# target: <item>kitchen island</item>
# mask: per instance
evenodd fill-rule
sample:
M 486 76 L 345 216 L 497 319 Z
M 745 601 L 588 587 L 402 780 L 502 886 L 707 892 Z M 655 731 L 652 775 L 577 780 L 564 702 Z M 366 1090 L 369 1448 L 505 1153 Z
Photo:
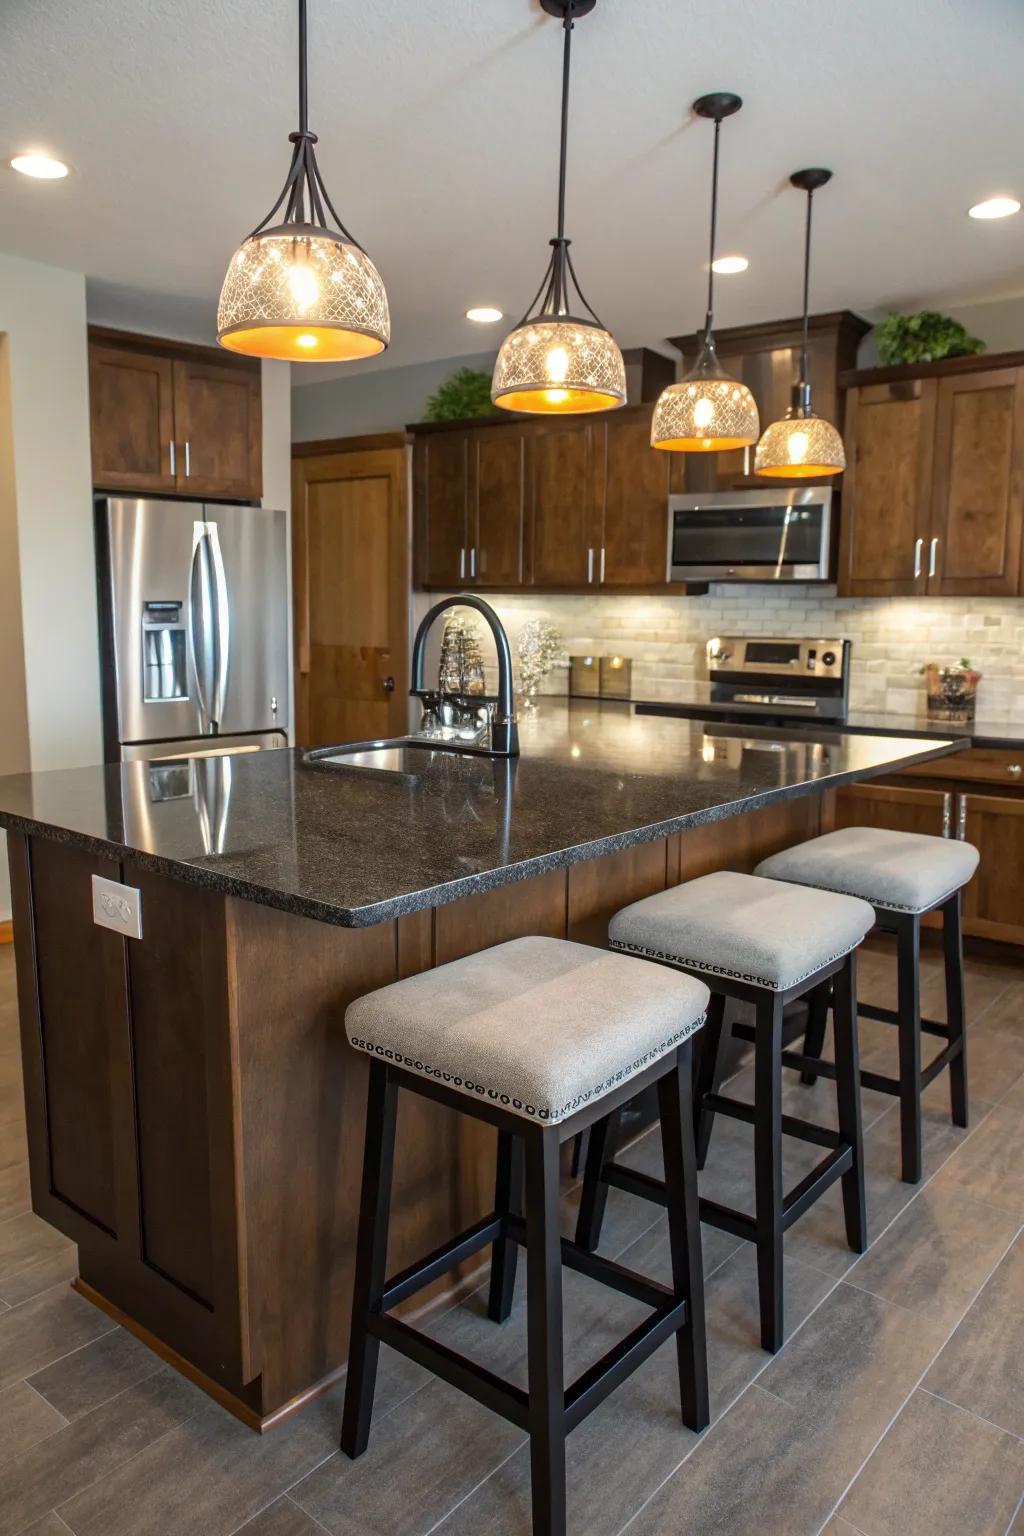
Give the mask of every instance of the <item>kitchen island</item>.
M 548 704 L 522 722 L 522 757 L 495 759 L 409 749 L 391 773 L 281 751 L 80 769 L 0 778 L 0 822 L 8 831 L 34 1210 L 79 1243 L 79 1287 L 255 1428 L 266 1428 L 335 1379 L 345 1364 L 367 1064 L 344 1043 L 343 1010 L 358 994 L 507 939 L 532 932 L 603 944 L 609 916 L 623 904 L 715 868 L 742 868 L 821 829 L 827 791 L 960 751 L 963 742 L 823 733 L 786 738 L 762 729 L 636 717 L 629 706 Z M 390 1262 L 395 1270 L 486 1213 L 493 1196 L 493 1131 L 418 1097 L 401 1105 Z M 95 924 L 92 876 L 130 886 L 141 915 L 141 939 Z

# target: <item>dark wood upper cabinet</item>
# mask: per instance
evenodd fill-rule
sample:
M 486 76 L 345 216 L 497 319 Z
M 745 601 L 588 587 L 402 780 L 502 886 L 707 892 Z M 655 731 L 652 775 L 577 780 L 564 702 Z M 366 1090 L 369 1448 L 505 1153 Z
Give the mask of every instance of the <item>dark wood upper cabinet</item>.
M 523 582 L 524 536 L 526 494 L 526 433 L 521 429 L 497 427 L 475 431 L 470 438 L 470 475 L 467 584 L 476 587 L 507 587 L 519 585 Z
M 599 580 L 600 518 L 596 439 L 603 429 L 577 417 L 535 421 L 529 439 L 530 530 L 529 571 L 533 586 L 564 587 L 589 586 Z
M 916 380 L 903 383 L 871 385 L 851 391 L 847 399 L 845 429 L 847 454 L 839 581 L 840 591 L 849 595 L 909 595 L 926 591 L 928 546 L 931 524 L 931 489 L 936 407 L 936 382 Z
M 214 349 L 92 327 L 89 332 L 90 403 L 93 479 L 95 487 L 115 491 L 154 491 L 195 497 L 254 500 L 262 494 L 261 378 L 259 364 L 250 359 L 233 357 Z
M 844 433 L 849 461 L 844 486 L 839 591 L 849 595 L 1018 595 L 1024 588 L 1021 561 L 1024 526 L 1024 356 L 1012 355 L 956 359 L 920 367 L 865 371 L 850 377 Z
M 653 586 L 668 580 L 668 532 L 667 503 L 670 487 L 671 461 L 678 456 L 650 448 L 652 408 L 648 406 L 629 407 L 611 414 L 598 430 L 598 480 L 603 486 L 603 518 L 597 578 L 603 586 Z
M 469 431 L 452 431 L 421 436 L 416 441 L 414 451 L 414 501 L 416 514 L 417 576 L 420 584 L 428 587 L 451 588 L 464 583 L 467 576 Z
M 1024 502 L 1024 369 L 1016 368 L 941 379 L 938 386 L 928 592 L 943 595 L 1017 595 L 1021 589 L 1021 541 Z
M 174 492 L 176 488 L 172 446 L 174 436 L 173 361 L 169 358 L 111 346 L 92 344 L 89 349 L 91 440 L 93 482 L 96 486 L 129 490 Z

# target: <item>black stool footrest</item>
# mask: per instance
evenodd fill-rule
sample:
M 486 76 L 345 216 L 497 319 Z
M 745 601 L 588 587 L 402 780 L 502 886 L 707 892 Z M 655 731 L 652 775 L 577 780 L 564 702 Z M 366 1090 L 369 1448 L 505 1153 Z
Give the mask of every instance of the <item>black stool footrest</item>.
M 900 1021 L 898 1011 L 883 1006 L 858 1003 L 858 1016 L 872 1020 L 897 1025 Z M 946 1023 L 922 1017 L 919 1022 L 922 1032 L 948 1039 L 956 1039 L 956 1030 Z
M 566 1391 L 564 1406 L 566 1432 L 572 1430 L 643 1363 L 686 1322 L 687 1302 L 681 1299 L 674 1299 L 659 1308 L 575 1380 Z
M 836 1148 L 842 1143 L 838 1132 L 797 1117 L 781 1115 L 781 1124 L 783 1133 L 823 1147 Z M 716 1093 L 707 1095 L 704 1101 L 705 1107 L 715 1113 L 721 1113 L 749 1124 L 756 1124 L 755 1105 Z
M 372 1313 L 367 1320 L 367 1330 L 380 1340 L 514 1424 L 523 1431 L 529 1430 L 529 1398 L 527 1392 L 397 1318 Z
M 382 1311 L 389 1311 L 424 1287 L 499 1238 L 504 1235 L 502 1218 L 492 1213 L 423 1259 L 386 1281 L 381 1302 Z

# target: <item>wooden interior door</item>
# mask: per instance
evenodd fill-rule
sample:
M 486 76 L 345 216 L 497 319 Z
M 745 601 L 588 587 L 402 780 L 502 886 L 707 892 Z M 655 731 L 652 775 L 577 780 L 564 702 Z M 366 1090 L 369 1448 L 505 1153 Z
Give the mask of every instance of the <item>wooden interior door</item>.
M 396 447 L 293 459 L 293 568 L 296 635 L 296 744 L 311 747 L 399 734 L 406 729 L 409 651 L 409 510 L 407 449 Z
M 418 580 L 424 586 L 456 590 L 466 581 L 468 574 L 468 492 L 469 434 L 461 431 L 424 434 L 418 438 L 415 446 L 414 473 L 416 485 L 418 569 Z
M 600 534 L 599 510 L 595 505 L 595 430 L 589 423 L 576 420 L 535 420 L 530 434 L 531 572 L 533 585 L 563 587 L 592 585 L 597 581 Z
M 172 466 L 174 433 L 173 366 L 171 359 L 132 350 L 92 344 L 89 349 L 89 378 L 93 485 L 104 489 L 174 492 L 177 479 Z
M 522 429 L 515 426 L 476 429 L 470 436 L 469 554 L 466 585 L 477 587 L 505 588 L 523 584 L 523 542 L 526 482 L 526 436 Z
M 931 500 L 937 388 L 935 380 L 916 380 L 903 383 L 872 385 L 851 390 L 847 397 L 845 425 L 848 461 L 844 487 L 839 591 L 844 595 L 912 595 L 926 591 L 928 542 L 931 535 Z
M 940 595 L 1017 595 L 1021 589 L 1021 551 L 1024 498 L 1024 369 L 1002 369 L 940 379 L 938 386 L 932 523 L 929 548 L 928 592 Z
M 652 411 L 649 405 L 612 412 L 598 430 L 598 463 L 603 455 L 603 475 L 599 466 L 597 476 L 604 488 L 603 527 L 598 573 L 602 585 L 654 585 L 668 580 L 668 494 L 672 454 L 652 449 L 650 439 Z
M 1024 945 L 1024 798 L 965 793 L 958 796 L 957 832 L 979 849 L 980 857 L 979 870 L 964 890 L 964 926 L 967 933 Z
M 262 449 L 261 382 L 259 374 L 239 368 L 189 360 L 174 361 L 175 429 L 178 445 L 177 468 L 177 489 L 195 496 L 254 499 L 262 494 Z

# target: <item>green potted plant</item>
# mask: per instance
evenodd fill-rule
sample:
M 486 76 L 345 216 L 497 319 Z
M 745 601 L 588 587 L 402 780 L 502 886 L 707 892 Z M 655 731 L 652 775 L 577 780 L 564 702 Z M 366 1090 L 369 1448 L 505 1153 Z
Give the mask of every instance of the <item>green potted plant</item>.
M 491 402 L 491 375 L 485 372 L 464 367 L 458 370 L 428 398 L 425 419 L 429 421 L 450 421 L 498 415 L 500 410 Z
M 931 362 L 950 357 L 975 355 L 985 351 L 985 343 L 978 338 L 970 336 L 963 325 L 952 318 L 931 310 L 925 310 L 913 315 L 889 314 L 877 327 L 876 338 L 880 360 L 885 366 Z

